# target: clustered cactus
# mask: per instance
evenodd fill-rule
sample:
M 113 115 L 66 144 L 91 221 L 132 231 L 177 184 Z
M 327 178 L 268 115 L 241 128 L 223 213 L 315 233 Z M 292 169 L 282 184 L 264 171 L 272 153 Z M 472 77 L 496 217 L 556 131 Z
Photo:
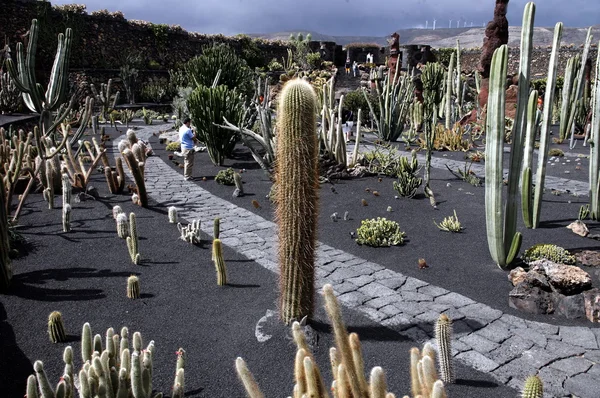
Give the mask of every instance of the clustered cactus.
M 398 223 L 394 221 L 379 217 L 376 219 L 367 219 L 361 221 L 361 225 L 357 230 L 357 243 L 375 247 L 398 245 L 402 245 L 404 243 L 405 233 L 401 231 Z
M 215 181 L 219 184 L 223 185 L 227 185 L 231 186 L 235 184 L 234 177 L 235 172 L 232 168 L 228 168 L 224 170 L 220 170 L 215 177 Z
M 189 243 L 196 244 L 201 241 L 201 233 L 200 224 L 201 226 L 200 220 L 194 220 L 186 226 L 184 226 L 180 223 L 176 224 L 181 234 L 181 239 Z
M 443 221 L 439 224 L 434 221 L 434 224 L 441 230 L 448 232 L 460 232 L 463 228 L 456 214 L 456 210 L 454 210 L 454 214 L 455 215 L 446 217 Z
M 142 338 L 139 332 L 134 332 L 131 350 L 129 344 L 129 329 L 123 327 L 119 336 L 112 327 L 106 331 L 105 348 L 102 347 L 102 337 L 98 334 L 92 339 L 91 326 L 87 323 L 83 325 L 81 348 L 83 365 L 78 374 L 79 384 L 75 384 L 73 356 L 72 346 L 66 347 L 63 356 L 65 364 L 63 375 L 54 390 L 51 386 L 42 362 L 38 360 L 34 364 L 35 374 L 30 376 L 27 381 L 26 397 L 31 398 L 61 398 L 78 396 L 82 398 L 109 397 L 160 398 L 164 395 L 160 392 L 153 393 L 152 382 L 154 349 L 154 341 L 150 342 L 146 348 L 142 350 Z M 185 350 L 179 348 L 178 353 L 176 376 L 172 394 L 172 398 L 183 398 L 184 380 Z
M 410 163 L 406 157 L 401 157 L 399 161 L 398 172 L 397 171 L 398 181 L 393 181 L 393 187 L 400 196 L 410 198 L 414 197 L 418 189 L 421 185 L 423 181 L 418 175 L 420 169 L 415 151 L 411 151 L 411 159 Z
M 523 261 L 529 263 L 538 260 L 544 259 L 561 264 L 574 265 L 576 262 L 576 257 L 567 250 L 559 246 L 552 244 L 536 244 L 525 251 L 522 257 Z

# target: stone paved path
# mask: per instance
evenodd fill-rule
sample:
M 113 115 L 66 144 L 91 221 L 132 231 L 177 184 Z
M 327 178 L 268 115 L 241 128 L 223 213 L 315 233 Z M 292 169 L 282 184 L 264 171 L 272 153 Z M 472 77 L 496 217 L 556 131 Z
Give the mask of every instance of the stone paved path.
M 526 377 L 538 372 L 545 385 L 545 396 L 593 398 L 600 396 L 600 328 L 558 326 L 525 320 L 502 312 L 458 294 L 388 269 L 325 244 L 318 244 L 317 284 L 319 288 L 326 283 L 332 284 L 341 303 L 362 313 L 374 321 L 420 343 L 433 339 L 433 324 L 443 311 L 454 321 L 453 351 L 456 358 L 469 366 L 492 375 L 494 379 L 520 390 Z M 176 206 L 181 216 L 189 221 L 194 219 L 209 220 L 221 217 L 222 242 L 273 272 L 278 272 L 276 253 L 276 224 L 212 194 L 197 185 L 183 180 L 183 176 L 157 157 L 149 157 L 146 166 L 146 185 L 149 195 L 164 206 Z M 153 131 L 159 131 L 160 125 L 136 132 L 139 138 L 147 139 Z M 212 222 L 202 222 L 202 231 L 211 236 L 213 232 Z M 433 167 L 443 167 L 444 159 L 436 159 Z M 119 140 L 114 140 L 115 151 Z

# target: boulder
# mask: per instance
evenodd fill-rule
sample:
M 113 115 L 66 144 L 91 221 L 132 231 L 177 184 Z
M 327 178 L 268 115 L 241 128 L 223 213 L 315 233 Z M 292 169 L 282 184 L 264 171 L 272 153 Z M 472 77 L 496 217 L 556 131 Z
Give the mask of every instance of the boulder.
M 591 250 L 584 250 L 575 254 L 577 261 L 584 265 L 591 267 L 600 267 L 600 252 Z
M 516 267 L 515 269 L 511 270 L 508 276 L 509 281 L 511 281 L 512 285 L 515 286 L 522 282 L 526 278 L 527 272 L 521 267 Z
M 594 288 L 583 293 L 584 298 L 584 302 L 585 314 L 588 320 L 596 323 L 600 322 L 600 289 Z
M 589 230 L 585 223 L 584 223 L 580 220 L 576 220 L 568 225 L 566 228 L 570 229 L 576 234 L 580 236 L 585 237 L 589 234 Z
M 569 319 L 573 319 L 582 318 L 586 316 L 584 304 L 584 294 L 582 293 L 576 295 L 566 296 L 558 293 L 554 293 L 556 313 L 560 314 Z
M 544 275 L 554 290 L 565 295 L 575 295 L 591 288 L 592 282 L 590 275 L 579 267 L 555 263 L 548 260 L 538 260 L 530 263 L 531 270 Z
M 509 306 L 524 312 L 535 314 L 550 314 L 554 312 L 554 301 L 551 292 L 545 291 L 538 287 L 532 286 L 525 281 L 523 281 L 516 286 L 509 294 Z

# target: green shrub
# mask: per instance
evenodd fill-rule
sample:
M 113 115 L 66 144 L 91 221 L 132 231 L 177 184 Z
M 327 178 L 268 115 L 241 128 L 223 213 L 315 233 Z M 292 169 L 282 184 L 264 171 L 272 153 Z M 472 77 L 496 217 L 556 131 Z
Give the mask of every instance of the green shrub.
M 308 66 L 312 69 L 318 69 L 321 67 L 322 61 L 321 54 L 319 53 L 310 53 L 306 55 L 306 60 L 308 64 Z
M 173 142 L 169 142 L 166 146 L 165 150 L 168 151 L 180 151 L 181 149 L 181 144 L 179 141 L 175 141 Z
M 219 184 L 224 185 L 233 185 L 235 184 L 234 180 L 234 176 L 235 172 L 234 172 L 233 168 L 229 168 L 225 170 L 220 170 L 215 177 L 215 181 Z
M 559 157 L 563 157 L 564 155 L 564 151 L 559 148 L 551 148 L 548 153 L 549 156 Z
M 344 111 L 351 111 L 356 119 L 359 109 L 362 109 L 362 122 L 365 123 L 369 116 L 369 106 L 367 101 L 360 88 L 356 90 L 351 91 L 344 95 L 342 107 Z M 378 107 L 377 102 L 372 94 L 368 94 L 371 98 L 372 103 L 378 112 Z
M 527 263 L 529 263 L 537 260 L 544 259 L 561 264 L 574 265 L 576 262 L 576 257 L 570 254 L 570 252 L 563 248 L 553 244 L 536 244 L 524 252 L 522 259 Z
M 283 65 L 274 58 L 274 59 L 271 60 L 267 66 L 268 70 L 271 71 L 280 71 L 284 70 L 284 69 Z
M 361 220 L 361 225 L 357 230 L 357 237 L 356 242 L 359 244 L 364 244 L 369 246 L 378 247 L 396 245 L 402 245 L 404 242 L 405 233 L 401 231 L 398 223 L 384 218 L 379 217 L 376 219 Z

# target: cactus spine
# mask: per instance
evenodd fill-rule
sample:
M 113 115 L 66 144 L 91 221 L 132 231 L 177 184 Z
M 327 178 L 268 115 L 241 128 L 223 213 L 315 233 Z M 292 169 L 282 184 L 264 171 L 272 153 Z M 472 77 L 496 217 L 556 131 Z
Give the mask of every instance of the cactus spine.
M 315 251 L 318 209 L 318 147 L 316 129 L 316 94 L 308 82 L 296 79 L 288 82 L 284 87 L 280 96 L 278 115 L 278 132 L 277 157 L 279 164 L 276 173 L 277 190 L 276 215 L 279 227 L 280 301 L 280 317 L 286 324 L 295 319 L 312 315 L 314 307 Z
M 136 275 L 131 275 L 127 280 L 127 297 L 131 299 L 139 299 L 140 297 L 140 290 L 139 279 Z
M 66 339 L 66 334 L 61 312 L 54 311 L 49 315 L 48 322 L 48 332 L 50 339 L 53 343 L 64 342 Z
M 129 235 L 129 231 L 130 227 L 129 224 L 128 219 L 125 213 L 122 213 L 118 214 L 116 219 L 117 231 L 119 238 L 126 239 Z
M 135 214 L 131 211 L 130 216 L 129 224 L 130 228 L 129 235 L 126 239 L 128 249 L 132 262 L 136 265 L 140 263 L 140 256 L 138 246 L 138 239 L 136 222 L 136 218 Z
M 168 218 L 170 223 L 174 224 L 178 222 L 178 212 L 176 207 L 172 206 L 168 208 Z
M 220 239 L 213 239 L 213 250 L 212 255 L 216 270 L 217 274 L 217 285 L 222 286 L 227 284 L 227 275 L 226 268 L 223 256 L 222 245 Z
M 213 228 L 213 235 L 214 239 L 219 239 L 220 237 L 220 218 L 216 218 L 214 219 Z
M 560 22 L 555 25 L 553 41 L 553 46 L 549 63 L 549 68 L 546 88 L 544 100 L 544 105 L 541 130 L 540 135 L 540 144 L 538 156 L 538 165 L 536 174 L 533 204 L 533 218 L 532 222 L 534 230 L 539 226 L 543 192 L 544 187 L 547 161 L 548 156 L 550 127 L 552 110 L 555 96 L 557 68 L 558 64 L 558 54 L 564 25 Z
M 526 379 L 523 391 L 521 397 L 524 398 L 542 398 L 544 394 L 543 393 L 543 384 L 541 379 L 537 376 L 531 376 Z
M 68 174 L 64 173 L 62 175 L 62 186 L 63 202 L 62 206 L 63 226 L 63 232 L 68 232 L 72 229 L 70 228 L 71 212 L 72 211 L 71 204 L 71 183 Z
M 452 384 L 455 380 L 452 354 L 451 349 L 452 327 L 452 322 L 446 314 L 441 314 L 435 326 L 435 335 L 438 348 L 438 359 L 440 371 L 440 379 L 447 384 Z

